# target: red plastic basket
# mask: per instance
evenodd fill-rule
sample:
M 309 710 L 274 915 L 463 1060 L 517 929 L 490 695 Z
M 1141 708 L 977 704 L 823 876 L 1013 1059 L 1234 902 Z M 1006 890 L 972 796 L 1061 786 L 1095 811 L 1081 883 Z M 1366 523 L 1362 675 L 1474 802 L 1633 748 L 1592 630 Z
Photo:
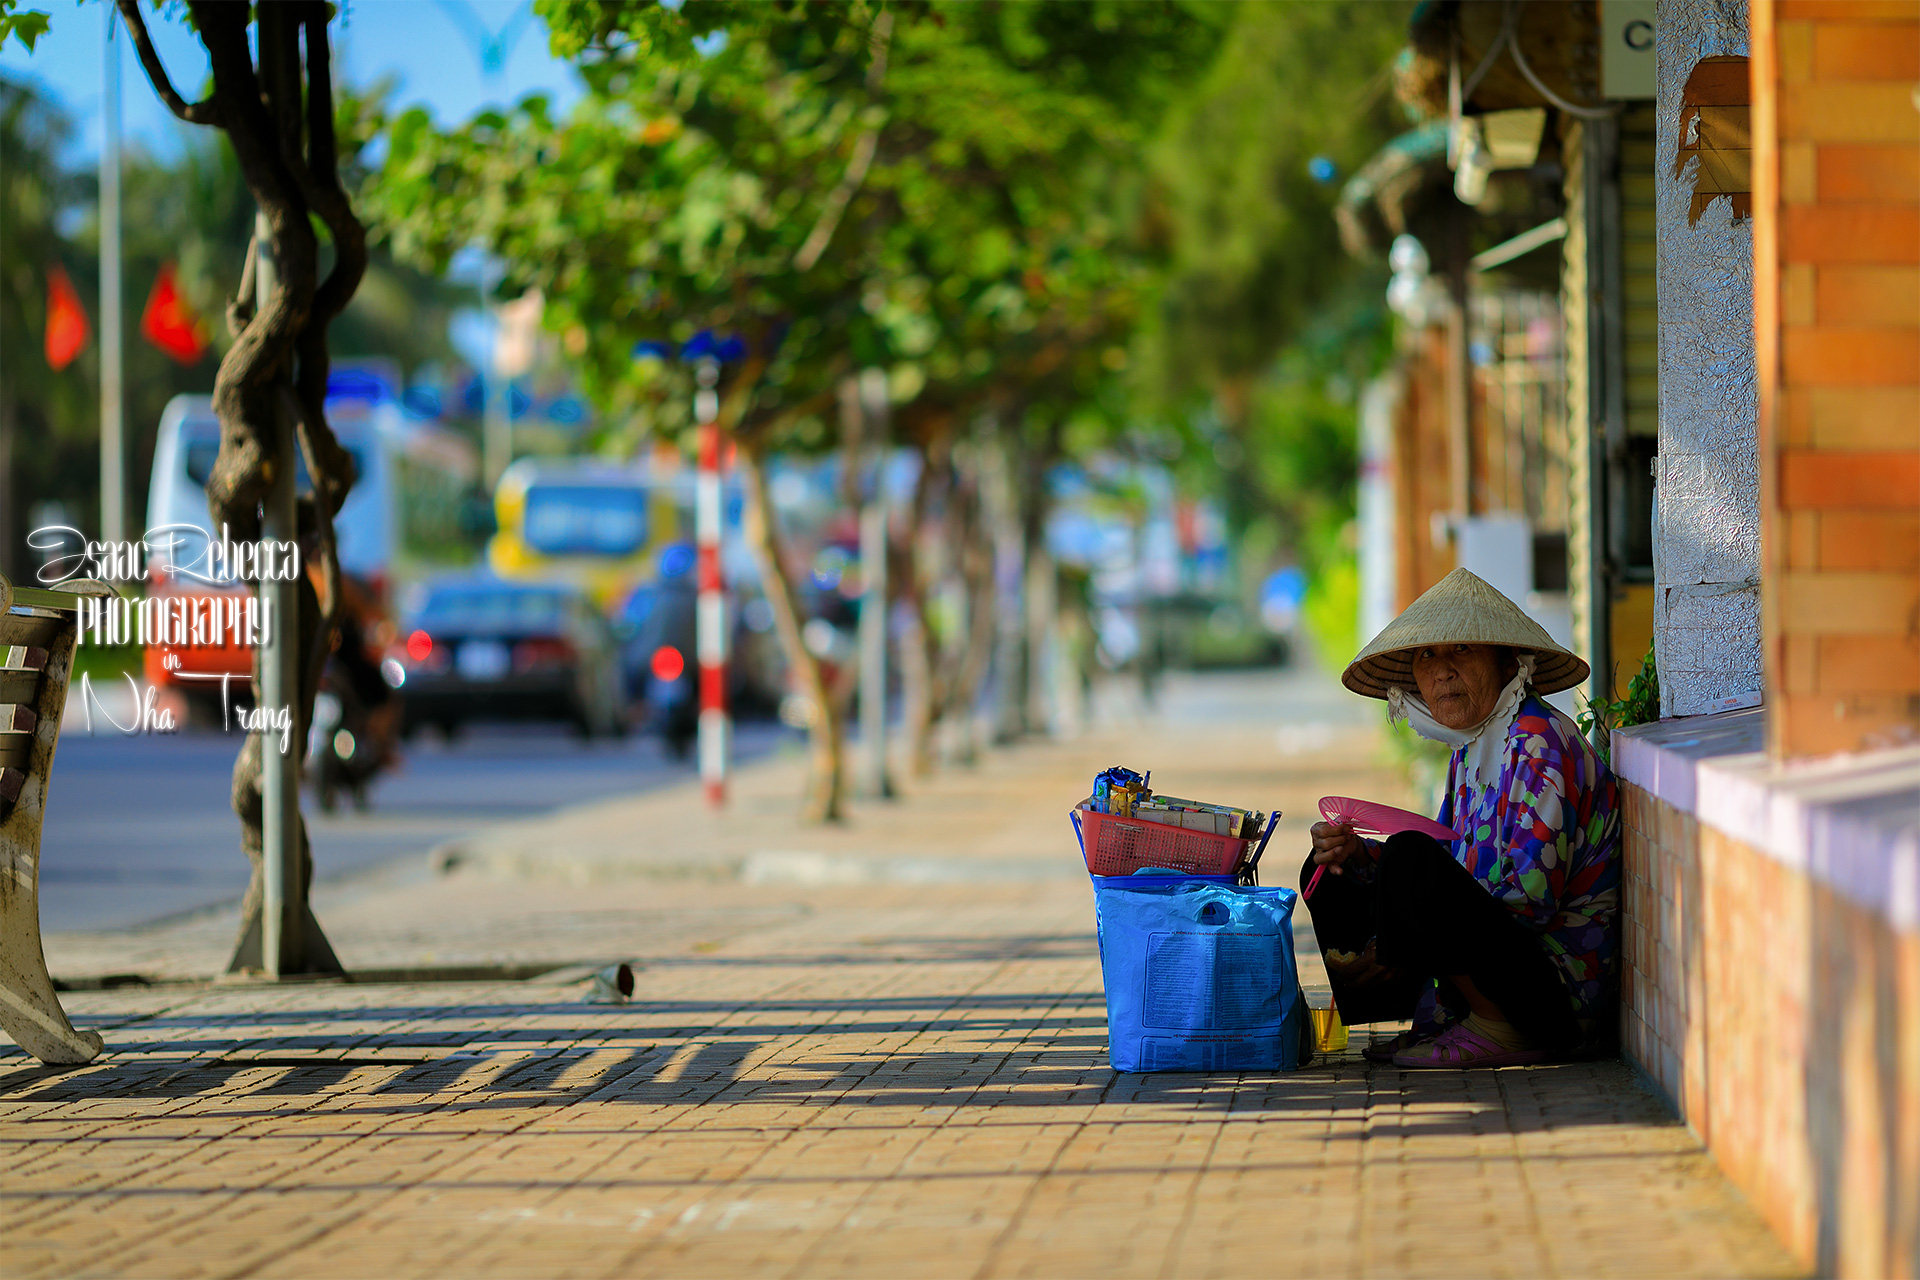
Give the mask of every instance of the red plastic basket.
M 1126 876 L 1146 867 L 1162 867 L 1195 875 L 1231 875 L 1256 862 L 1274 825 L 1271 818 L 1260 841 L 1218 835 L 1110 815 L 1080 805 L 1072 813 L 1089 873 L 1099 876 Z

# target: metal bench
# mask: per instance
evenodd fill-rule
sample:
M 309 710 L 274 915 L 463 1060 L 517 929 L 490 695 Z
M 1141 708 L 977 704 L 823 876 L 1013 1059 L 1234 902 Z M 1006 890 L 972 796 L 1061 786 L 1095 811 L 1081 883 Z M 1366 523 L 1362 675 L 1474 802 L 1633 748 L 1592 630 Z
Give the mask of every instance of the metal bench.
M 0 574 L 0 1026 L 32 1056 L 46 1063 L 79 1064 L 92 1060 L 103 1047 L 97 1032 L 75 1030 L 60 1004 L 47 969 L 42 945 L 38 899 L 39 854 L 49 777 L 70 682 L 78 627 L 76 594 L 111 594 L 104 584 L 78 580 L 55 591 L 15 587 Z

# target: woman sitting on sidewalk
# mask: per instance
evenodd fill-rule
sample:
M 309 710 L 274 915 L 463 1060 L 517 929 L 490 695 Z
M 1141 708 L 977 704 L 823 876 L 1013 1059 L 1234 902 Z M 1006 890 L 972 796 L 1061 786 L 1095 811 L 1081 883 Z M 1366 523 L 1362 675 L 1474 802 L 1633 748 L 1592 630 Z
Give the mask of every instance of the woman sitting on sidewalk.
M 1603 1038 L 1614 1013 L 1620 835 L 1616 781 L 1569 719 L 1539 696 L 1582 683 L 1589 669 L 1495 589 L 1462 568 L 1424 594 L 1364 648 L 1342 677 L 1349 690 L 1389 701 L 1389 715 L 1454 748 L 1439 822 L 1457 833 L 1450 848 L 1425 833 L 1403 832 L 1379 843 L 1323 821 L 1312 828 L 1313 852 L 1302 869 L 1303 888 L 1318 867 L 1327 869 L 1307 901 L 1341 1014 L 1349 1025 L 1412 1018 L 1415 1029 L 1367 1056 L 1406 1067 L 1466 1068 L 1543 1061 Z

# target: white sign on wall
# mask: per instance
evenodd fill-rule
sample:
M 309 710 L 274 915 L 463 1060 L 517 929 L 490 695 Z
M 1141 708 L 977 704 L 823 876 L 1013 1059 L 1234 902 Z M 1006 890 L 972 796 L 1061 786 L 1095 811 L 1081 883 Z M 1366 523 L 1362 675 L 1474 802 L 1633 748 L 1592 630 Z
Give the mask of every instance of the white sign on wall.
M 1601 46 L 1601 84 L 1603 96 L 1609 99 L 1651 99 L 1656 95 L 1655 48 L 1655 0 L 1602 0 L 1600 7 Z

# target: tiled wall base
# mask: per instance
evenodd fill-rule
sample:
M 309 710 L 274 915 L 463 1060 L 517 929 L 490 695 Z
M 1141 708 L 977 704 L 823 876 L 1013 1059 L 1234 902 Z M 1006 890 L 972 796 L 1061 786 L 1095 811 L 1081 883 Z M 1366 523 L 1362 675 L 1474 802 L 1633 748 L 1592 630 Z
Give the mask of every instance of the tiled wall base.
M 1825 1276 L 1920 1277 L 1920 934 L 1904 932 L 1795 869 L 1698 821 L 1637 786 L 1623 783 L 1627 817 L 1622 985 L 1622 1049 L 1647 1071 L 1801 1261 Z

